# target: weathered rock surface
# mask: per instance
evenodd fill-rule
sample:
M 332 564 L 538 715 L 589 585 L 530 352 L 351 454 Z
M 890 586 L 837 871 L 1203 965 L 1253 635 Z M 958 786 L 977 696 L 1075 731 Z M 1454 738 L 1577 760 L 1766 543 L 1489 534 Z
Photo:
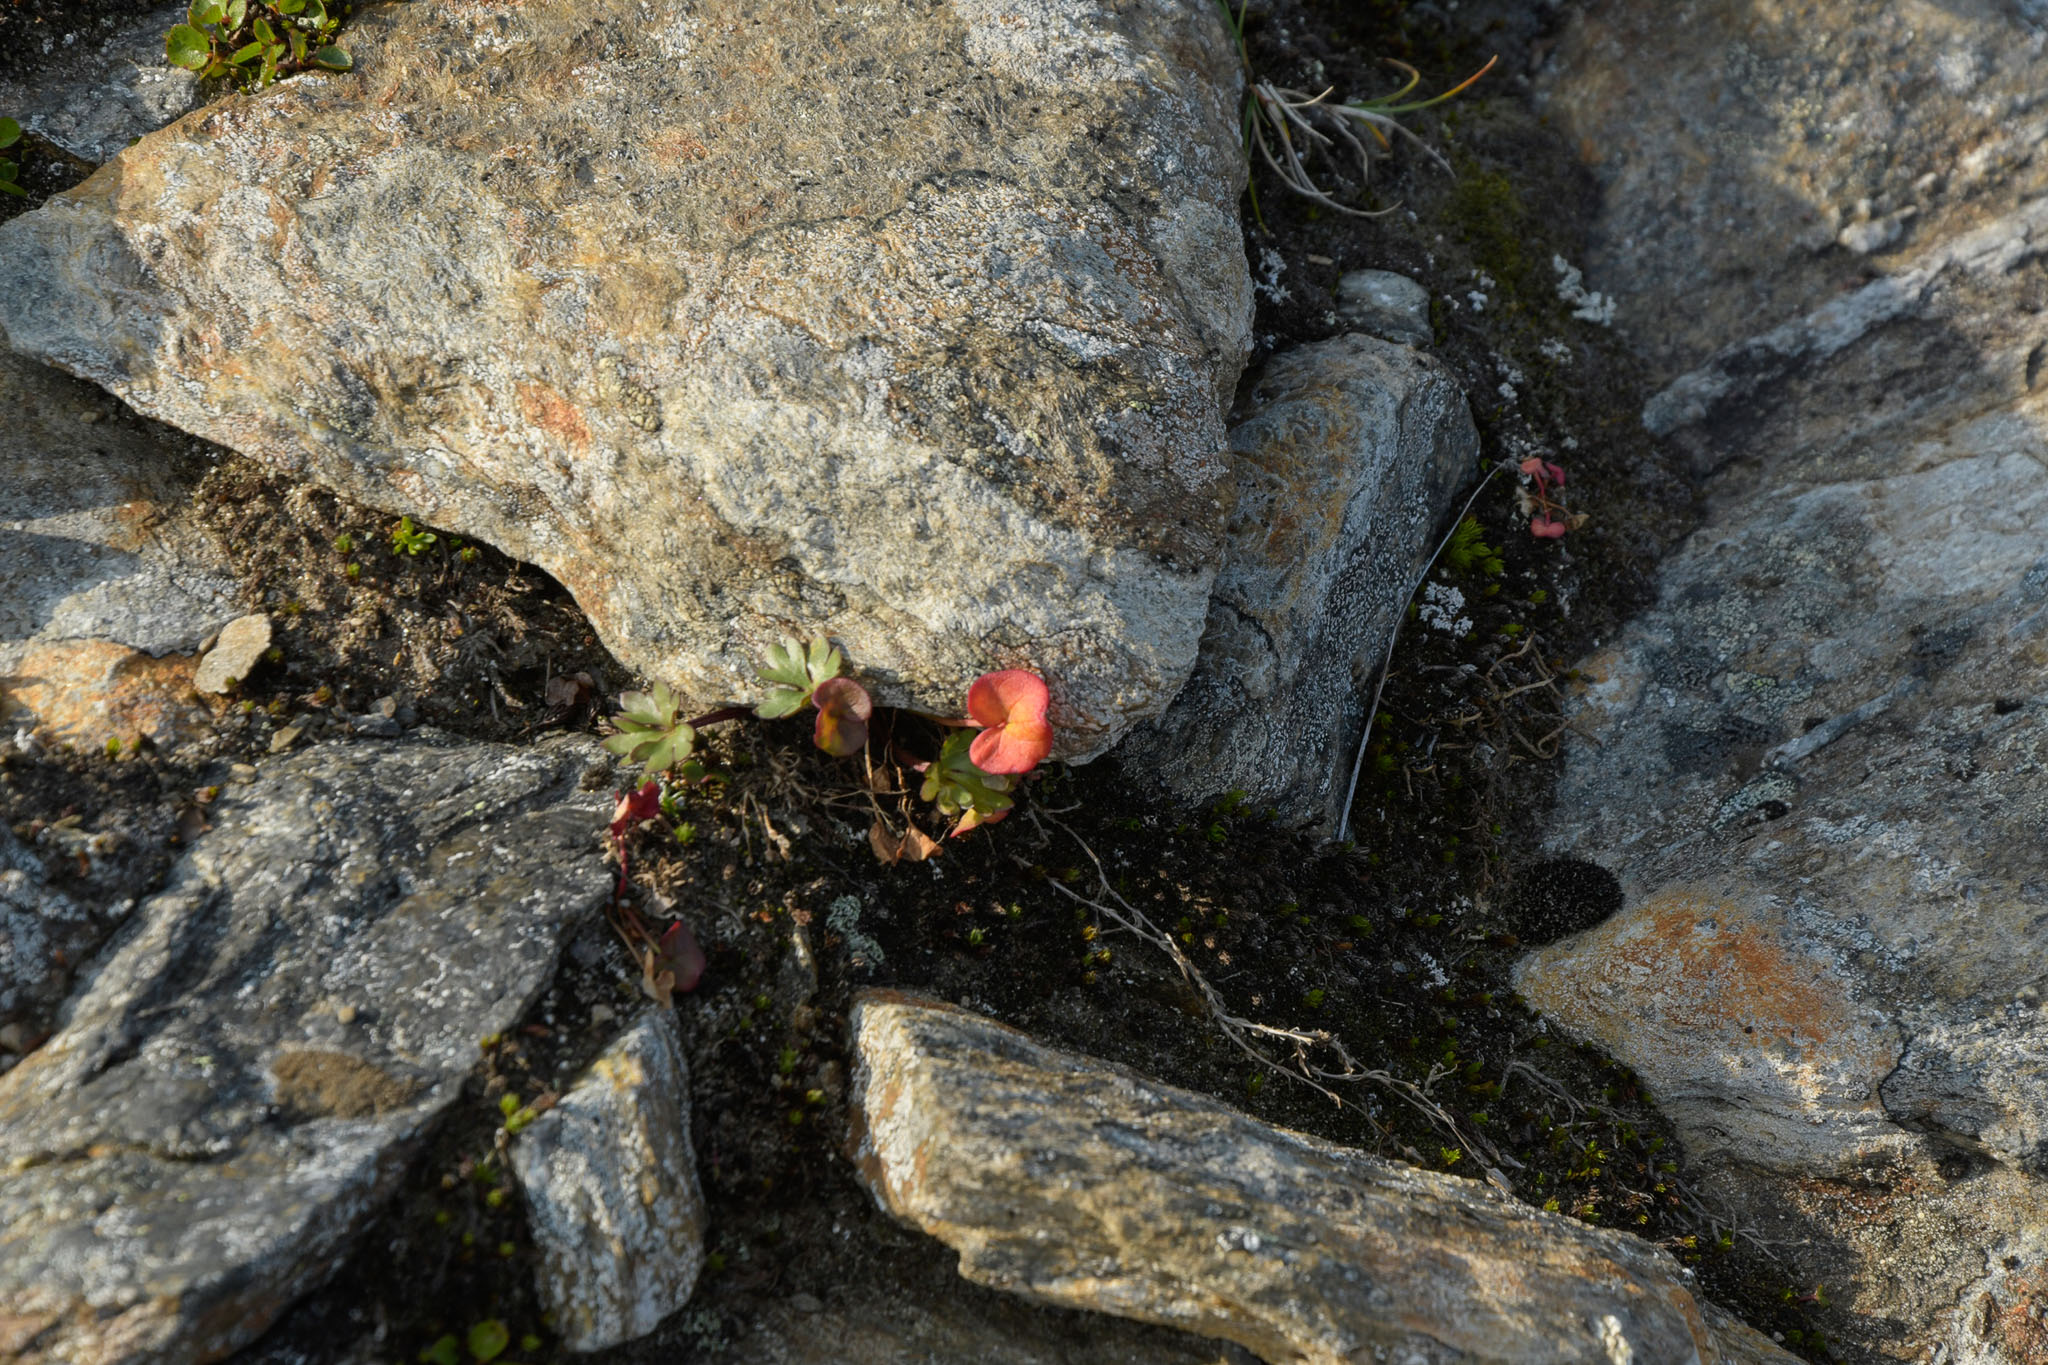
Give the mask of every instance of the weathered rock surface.
M 1430 297 L 1427 289 L 1409 277 L 1394 272 L 1372 269 L 1349 271 L 1338 280 L 1338 312 L 1351 325 L 1386 340 L 1421 345 L 1432 341 L 1433 333 L 1429 315 Z
M 1900 1359 L 1946 1348 L 1951 1360 L 2038 1360 L 2026 1307 L 2048 1271 L 2048 1151 L 2048 967 L 2040 948 L 2048 887 L 2048 417 L 2041 358 L 2048 349 L 2048 201 L 2036 199 L 1995 217 L 1961 206 L 1914 221 L 1913 256 L 1880 262 L 1879 278 L 1751 337 L 1736 333 L 1649 403 L 1645 423 L 1684 442 L 1710 483 L 1707 522 L 1664 567 L 1659 604 L 1581 668 L 1586 674 L 1548 849 L 1613 869 L 1627 894 L 1622 914 L 1523 963 L 1519 988 L 1554 1020 L 1606 1047 L 1642 1074 L 1715 1189 L 1793 1257 L 1795 1280 L 1826 1282 L 1850 1347 Z M 1929 106 L 1888 147 L 1950 146 L 1951 95 L 1928 90 Z M 1916 63 L 1942 55 L 1941 35 L 1979 11 L 1913 6 Z M 1703 123 L 1718 168 L 1748 134 L 1739 103 Z M 2004 52 L 1969 47 L 1987 108 L 2006 108 Z M 1624 191 L 1608 231 L 1627 232 L 1641 210 Z M 1998 163 L 2013 184 L 2034 173 L 2022 159 Z M 1891 21 L 1847 30 L 1851 50 Z
M 1735 1323 L 1717 1332 L 1668 1255 L 1635 1239 L 1529 1209 L 1481 1184 L 1401 1166 L 1248 1118 L 1210 1099 L 1157 1084 L 1122 1068 L 1049 1048 L 966 1010 L 877 991 L 854 1005 L 856 1164 L 880 1207 L 958 1249 L 964 1277 L 1056 1304 L 1094 1309 L 1239 1342 L 1268 1360 L 1330 1365 L 1369 1358 L 1516 1362 L 1637 1360 L 1667 1362 L 1790 1359 Z
M 258 1335 L 294 1297 L 330 1273 L 476 1061 L 476 1038 L 513 1024 L 548 983 L 566 929 L 601 901 L 609 882 L 593 835 L 609 802 L 579 786 L 601 755 L 585 740 L 518 749 L 420 739 L 400 746 L 331 744 L 275 764 L 212 807 L 213 828 L 175 868 L 165 889 L 139 907 L 66 1008 L 59 1033 L 0 1080 L 0 1325 L 12 1361 L 84 1364 L 215 1360 Z
M 192 682 L 196 690 L 206 693 L 224 693 L 245 678 L 262 658 L 272 639 L 271 622 L 266 614 L 256 613 L 236 618 L 223 627 L 217 639 L 200 660 Z
M 1459 383 L 1436 359 L 1388 341 L 1353 333 L 1275 356 L 1247 388 L 1245 416 L 1231 432 L 1237 487 L 1223 570 L 1218 576 L 1196 673 L 1165 718 L 1134 736 L 1124 750 L 1186 800 L 1205 800 L 1235 789 L 1295 820 L 1336 824 L 1348 786 L 1349 768 L 1377 671 L 1457 487 L 1477 469 L 1478 437 Z
M 198 102 L 198 81 L 192 73 L 166 64 L 165 37 L 171 27 L 185 20 L 186 6 L 173 4 L 151 14 L 120 20 L 109 33 L 83 29 L 85 41 L 76 41 L 77 33 L 62 34 L 64 49 L 38 64 L 33 76 L 0 76 L 0 105 L 28 131 L 91 163 L 106 162 L 137 138 L 162 127 L 192 109 Z M 58 33 L 45 34 L 51 42 L 59 41 Z
M 877 9 L 749 0 L 708 15 L 678 0 L 371 6 L 351 24 L 356 75 L 297 77 L 258 97 L 231 97 L 145 139 L 75 191 L 0 228 L 0 328 L 10 345 L 101 383 L 147 413 L 373 504 L 486 539 L 560 578 L 622 659 L 706 695 L 752 695 L 762 648 L 785 633 L 833 635 L 889 702 L 957 715 L 967 681 L 989 666 L 1032 665 L 1051 681 L 1064 756 L 1090 755 L 1168 704 L 1193 665 L 1226 514 L 1223 416 L 1248 344 L 1250 292 L 1235 210 L 1241 181 L 1235 52 L 1213 4 L 918 4 Z
M 9 416 L 0 426 L 0 722 L 41 727 L 50 739 L 92 746 L 144 736 L 167 748 L 194 732 L 206 720 L 191 687 L 198 646 L 238 613 L 235 585 L 220 554 L 182 505 L 204 470 L 203 459 L 119 412 L 106 395 L 55 371 L 0 352 L 0 404 Z
M 511 1156 L 528 1208 L 531 1230 L 541 1257 L 536 1288 L 563 1344 L 574 1352 L 598 1350 L 643 1336 L 687 1302 L 703 1264 L 706 1218 L 691 1141 L 688 1068 L 673 1010 L 652 1010 L 606 1050 L 564 1098 L 517 1137 Z
M 1666 378 L 1698 364 L 1720 346 L 1758 331 L 1756 319 L 1794 319 L 1895 263 L 2011 209 L 2048 186 L 2048 111 L 2039 100 L 2041 62 L 2048 51 L 2048 13 L 2036 2 L 1944 3 L 1940 0 L 1599 0 L 1576 11 L 1536 91 L 1540 106 L 1580 148 L 1606 190 L 1587 265 L 1594 287 L 1619 295 L 1636 344 Z
M 0 827 L 0 1026 L 52 1010 L 61 1001 L 69 975 L 62 964 L 76 960 L 103 940 L 117 915 L 97 915 L 48 883 L 43 861 L 18 841 L 11 831 Z M 14 1061 L 9 1051 L 0 1050 L 0 1069 Z

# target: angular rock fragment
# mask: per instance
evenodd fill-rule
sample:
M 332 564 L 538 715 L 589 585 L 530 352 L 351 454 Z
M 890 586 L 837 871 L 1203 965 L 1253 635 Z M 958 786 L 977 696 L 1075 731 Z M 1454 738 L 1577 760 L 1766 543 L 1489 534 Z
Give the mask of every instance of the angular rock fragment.
M 1268 1360 L 1329 1365 L 1378 1358 L 1493 1362 L 1791 1360 L 1748 1329 L 1721 1318 L 1714 1326 L 1667 1254 L 1635 1239 L 1527 1208 L 1481 1184 L 1402 1166 L 1256 1121 L 1207 1098 L 1158 1084 L 1125 1069 L 1052 1049 L 973 1013 L 888 992 L 871 992 L 857 1001 L 850 1026 L 856 1058 L 854 1160 L 881 1208 L 957 1248 L 966 1278 L 1060 1305 L 1093 1309 L 1239 1342 Z
M 217 694 L 226 692 L 249 674 L 269 647 L 272 636 L 272 626 L 267 614 L 257 613 L 237 618 L 223 628 L 217 641 L 201 659 L 194 677 L 194 688 L 200 692 Z
M 0 425 L 0 724 L 41 729 L 49 740 L 97 748 L 113 737 L 127 745 L 142 736 L 167 749 L 201 731 L 207 720 L 192 691 L 194 656 L 203 640 L 237 615 L 236 586 L 221 555 L 182 504 L 204 471 L 204 462 L 160 429 L 122 417 L 104 394 L 52 370 L 0 352 L 0 403 L 10 418 Z
M 643 1336 L 687 1302 L 703 1264 L 706 1217 L 691 1141 L 688 1067 L 672 1010 L 652 1010 L 603 1053 L 569 1093 L 516 1138 L 511 1152 L 540 1257 L 539 1295 L 564 1345 L 575 1351 L 595 1351 Z
M 487 540 L 560 578 L 621 660 L 708 696 L 752 696 L 762 648 L 785 634 L 834 636 L 888 702 L 956 715 L 967 682 L 989 667 L 1032 666 L 1052 682 L 1064 757 L 1091 755 L 1169 703 L 1193 664 L 1226 514 L 1223 415 L 1248 346 L 1250 293 L 1239 230 L 1238 57 L 1213 4 L 846 6 L 823 0 L 739 0 L 712 13 L 678 0 L 367 7 L 351 23 L 352 74 L 299 76 L 257 96 L 232 96 L 146 138 L 75 191 L 0 228 L 0 329 L 9 345 L 106 385 L 140 410 L 368 503 Z
M 1236 502 L 1196 672 L 1167 716 L 1134 736 L 1124 750 L 1184 799 L 1201 801 L 1236 788 L 1257 807 L 1275 806 L 1289 819 L 1335 826 L 1348 788 L 1349 768 L 1377 672 L 1455 491 L 1476 470 L 1479 442 L 1460 384 L 1434 358 L 1387 341 L 1353 333 L 1275 356 L 1247 387 L 1245 416 L 1230 433 L 1237 464 Z
M 20 1365 L 214 1361 L 255 1338 L 293 1299 L 331 1274 L 475 1063 L 477 1038 L 513 1024 L 545 987 L 567 929 L 601 902 L 609 882 L 595 838 L 608 802 L 579 788 L 585 771 L 603 757 L 588 741 L 558 741 L 527 750 L 419 739 L 399 747 L 331 744 L 274 764 L 209 808 L 214 827 L 174 869 L 164 890 L 139 906 L 69 1004 L 58 1034 L 0 1081 L 0 1315 Z

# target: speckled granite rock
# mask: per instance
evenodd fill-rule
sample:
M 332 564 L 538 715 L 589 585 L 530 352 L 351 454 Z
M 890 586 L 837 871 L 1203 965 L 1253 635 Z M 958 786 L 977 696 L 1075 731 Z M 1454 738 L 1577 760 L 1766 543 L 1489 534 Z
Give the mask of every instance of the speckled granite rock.
M 1062 756 L 1090 755 L 1168 704 L 1193 665 L 1226 515 L 1223 416 L 1249 344 L 1250 288 L 1239 235 L 1238 59 L 1215 6 L 1202 0 L 848 7 L 825 0 L 742 0 L 711 13 L 678 0 L 371 5 L 350 26 L 355 75 L 296 77 L 257 97 L 231 97 L 147 138 L 75 191 L 0 228 L 0 329 L 11 346 L 104 384 L 145 412 L 353 497 L 488 540 L 562 580 L 621 659 L 704 695 L 753 695 L 762 648 L 784 634 L 830 633 L 875 683 L 876 700 L 957 715 L 967 682 L 988 667 L 1029 664 L 1051 680 Z
M 1641 1074 L 1715 1191 L 1787 1252 L 1795 1282 L 1824 1282 L 1840 1317 L 1830 1335 L 1871 1357 L 2016 1362 L 2040 1359 L 2036 1289 L 2048 1271 L 2048 1030 L 2043 932 L 2048 907 L 2048 389 L 2040 381 L 2048 340 L 2048 211 L 2040 200 L 1934 244 L 1842 299 L 1726 346 L 1651 401 L 1645 419 L 1687 444 L 1710 481 L 1707 523 L 1664 565 L 1658 605 L 1588 661 L 1547 849 L 1604 864 L 1620 877 L 1627 905 L 1609 922 L 1538 952 L 1519 968 L 1519 989 L 1552 1019 L 1606 1047 Z
M 1634 340 L 1663 379 L 1695 366 L 1721 346 L 1817 308 L 1843 291 L 2013 208 L 2048 187 L 2048 110 L 2039 99 L 2042 61 L 2048 58 L 2048 11 L 2035 0 L 1676 0 L 1598 0 L 1576 8 L 1535 90 L 1541 109 L 1581 150 L 1606 192 L 1587 261 L 1590 286 L 1620 296 L 1620 316 L 1634 323 Z
M 1243 416 L 1230 434 L 1236 461 L 1236 502 L 1195 675 L 1164 718 L 1134 735 L 1122 750 L 1144 770 L 1160 774 L 1178 798 L 1199 802 L 1241 789 L 1256 807 L 1275 806 L 1285 818 L 1335 828 L 1347 792 L 1350 766 L 1377 671 L 1458 486 L 1477 471 L 1479 440 L 1460 385 L 1436 359 L 1392 342 L 1354 333 L 1277 355 L 1246 388 Z
M 965 1010 L 882 991 L 858 998 L 849 1024 L 856 1059 L 854 1161 L 881 1208 L 955 1247 L 966 1278 L 1059 1305 L 1088 1308 L 1239 1342 L 1270 1361 L 1330 1365 L 1380 1358 L 1437 1362 L 1790 1361 L 1749 1329 L 1720 1317 L 1713 1326 L 1670 1256 L 1642 1241 L 1525 1207 L 1480 1183 L 1401 1166 L 1259 1122 L 1207 1098 L 1161 1085 L 1120 1067 L 1044 1047 L 1024 1035 Z
M 200 1362 L 217 1359 L 257 1336 L 297 1295 L 329 1275 L 475 1063 L 477 1038 L 513 1024 L 548 983 L 565 930 L 601 902 L 609 883 L 596 838 L 609 798 L 580 788 L 603 756 L 587 741 L 559 741 L 526 750 L 419 739 L 400 746 L 329 744 L 275 764 L 212 807 L 213 828 L 175 868 L 165 889 L 137 909 L 66 1007 L 58 1034 L 0 1080 L 0 1331 L 18 1365 Z
M 706 1214 L 690 1137 L 689 1072 L 673 1010 L 652 1010 L 609 1047 L 556 1106 L 537 1119 L 512 1145 L 512 1162 L 525 1197 L 532 1233 L 542 1261 L 536 1284 L 562 1343 L 573 1352 L 598 1350 L 643 1336 L 687 1302 L 703 1264 Z
M 198 646 L 239 613 L 235 584 L 217 548 L 182 506 L 206 465 L 184 440 L 123 413 L 103 393 L 58 372 L 0 351 L 0 518 L 0 724 L 42 728 L 49 739 L 90 747 L 145 736 L 166 749 L 199 732 L 207 717 L 191 687 Z

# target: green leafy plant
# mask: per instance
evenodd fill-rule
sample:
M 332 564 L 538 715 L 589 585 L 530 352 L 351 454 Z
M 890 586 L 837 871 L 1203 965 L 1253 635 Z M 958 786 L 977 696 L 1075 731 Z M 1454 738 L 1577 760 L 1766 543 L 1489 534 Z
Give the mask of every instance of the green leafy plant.
M 644 774 L 650 778 L 687 760 L 694 751 L 697 735 L 695 727 L 680 717 L 680 701 L 665 684 L 656 683 L 650 692 L 624 692 L 620 698 L 622 712 L 612 720 L 619 733 L 604 739 L 604 747 L 621 758 L 642 764 Z
M 391 545 L 392 553 L 415 557 L 423 550 L 431 548 L 440 539 L 435 533 L 416 528 L 409 516 L 404 516 L 393 531 Z
M 353 66 L 349 54 L 331 41 L 346 14 L 345 0 L 330 9 L 325 0 L 192 0 L 185 23 L 174 26 L 166 36 L 166 57 L 171 64 L 194 72 L 207 80 L 225 78 L 241 86 L 266 87 L 280 77 L 307 70 L 347 71 Z
M 823 637 L 814 638 L 806 645 L 789 636 L 779 645 L 770 647 L 767 652 L 767 664 L 759 670 L 759 675 L 770 684 L 768 695 L 755 709 L 755 714 L 765 720 L 790 716 L 810 703 L 817 688 L 822 684 L 841 675 L 845 667 L 844 655 Z
M 0 191 L 19 197 L 26 197 L 27 192 L 18 182 L 19 166 L 15 160 L 0 157 Z M 0 117 L 0 149 L 6 149 L 19 142 L 22 136 L 22 126 L 11 117 Z
M 956 836 L 980 825 L 1002 819 L 1015 804 L 1011 793 L 1017 780 L 1014 776 L 988 773 L 974 763 L 970 751 L 977 735 L 965 730 L 956 730 L 946 738 L 937 761 L 922 766 L 924 775 L 919 798 L 936 805 L 942 814 L 957 821 L 953 832 Z
M 1464 574 L 1479 571 L 1495 576 L 1504 572 L 1504 561 L 1498 548 L 1487 545 L 1483 538 L 1483 527 L 1476 517 L 1467 515 L 1458 522 L 1444 546 L 1440 561 L 1454 574 Z

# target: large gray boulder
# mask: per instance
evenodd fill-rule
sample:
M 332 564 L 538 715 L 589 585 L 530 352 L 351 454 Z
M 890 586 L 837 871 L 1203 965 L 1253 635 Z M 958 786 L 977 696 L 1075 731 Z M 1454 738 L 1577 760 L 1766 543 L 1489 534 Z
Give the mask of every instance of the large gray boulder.
M 2048 1028 L 2041 932 L 2048 891 L 2042 776 L 2048 760 L 2048 395 L 2040 375 L 2048 338 L 2048 201 L 2012 202 L 2044 125 L 2012 113 L 2008 59 L 2029 31 L 2010 10 L 1906 6 L 1921 24 L 1905 74 L 1931 82 L 1899 111 L 1890 142 L 1847 144 L 1832 177 L 1914 149 L 1972 146 L 1944 193 L 1855 284 L 1802 311 L 1762 315 L 1721 334 L 1745 289 L 1705 276 L 1685 348 L 1699 361 L 1649 402 L 1645 424 L 1683 444 L 1708 482 L 1706 522 L 1664 566 L 1657 605 L 1585 662 L 1546 851 L 1601 863 L 1620 876 L 1626 908 L 1607 923 L 1535 953 L 1520 966 L 1519 989 L 1557 1024 L 1599 1042 L 1640 1074 L 1682 1137 L 1704 1186 L 1782 1256 L 1794 1283 L 1825 1283 L 1843 1346 L 1879 1357 L 2011 1362 L 2041 1358 L 2036 1297 L 2048 1254 Z M 1744 177 L 1753 116 L 1813 82 L 1832 88 L 1834 61 L 1797 63 L 1771 24 L 1755 31 L 1739 99 L 1692 110 L 1709 174 Z M 1645 211 L 1626 187 L 1680 159 L 1650 107 L 1607 216 L 1609 234 L 1625 234 Z M 1857 63 L 1904 8 L 1855 4 L 1826 11 Z M 1754 299 L 1801 298 L 1800 265 L 1763 236 Z M 1949 52 L 1968 62 L 1983 111 L 1940 83 Z M 1603 6 L 1600 22 L 1665 23 L 1660 7 Z M 1654 48 L 1682 92 L 1703 59 Z M 1722 227 L 1695 226 L 1698 259 L 1711 264 Z M 1836 241 L 1820 259 L 1843 268 L 1857 248 Z M 1656 65 L 1629 77 L 1657 87 Z
M 9 1360 L 25 1365 L 174 1365 L 218 1359 L 258 1336 L 294 1298 L 332 1273 L 476 1063 L 478 1038 L 515 1024 L 549 983 L 565 933 L 602 901 L 610 884 L 597 838 L 608 798 L 582 789 L 604 757 L 585 739 L 521 749 L 420 740 L 397 746 L 329 744 L 276 764 L 211 808 L 215 826 L 174 869 L 164 890 L 138 907 L 65 1008 L 57 1035 L 0 1078 L 0 1314 Z
M 1164 718 L 1134 735 L 1123 751 L 1183 800 L 1204 801 L 1235 789 L 1293 821 L 1336 827 L 1347 792 L 1350 762 L 1387 649 L 1458 486 L 1477 472 L 1479 439 L 1460 384 L 1434 356 L 1363 334 L 1350 334 L 1276 355 L 1245 388 L 1243 417 L 1231 430 L 1236 499 L 1195 674 Z
M 1248 344 L 1250 293 L 1235 209 L 1244 174 L 1237 127 L 1238 57 L 1208 0 L 854 7 L 818 0 L 743 0 L 712 15 L 679 0 L 552 1 L 517 7 L 373 4 L 350 25 L 354 75 L 302 75 L 255 97 L 232 96 L 142 140 L 78 189 L 0 228 L 0 329 L 9 345 L 105 385 L 142 411 L 373 505 L 486 539 L 560 578 L 622 660 L 708 697 L 752 694 L 762 649 L 785 633 L 832 635 L 876 685 L 878 700 L 958 715 L 967 682 L 988 667 L 1033 666 L 1051 681 L 1062 756 L 1089 756 L 1168 704 L 1193 666 L 1228 509 L 1223 416 Z
M 1792 1358 L 1697 1299 L 1669 1255 L 1633 1237 L 1531 1209 L 1481 1183 L 1410 1168 L 1259 1122 L 1216 1102 L 1096 1060 L 1055 1050 L 962 1008 L 874 991 L 857 1000 L 849 1026 L 856 1059 L 854 1161 L 880 1207 L 958 1249 L 963 1276 L 1049 1303 L 1102 1311 L 1240 1343 L 1269 1361 L 1327 1365 L 1379 1359 L 1531 1365 L 1583 1361 L 1782 1362 Z

